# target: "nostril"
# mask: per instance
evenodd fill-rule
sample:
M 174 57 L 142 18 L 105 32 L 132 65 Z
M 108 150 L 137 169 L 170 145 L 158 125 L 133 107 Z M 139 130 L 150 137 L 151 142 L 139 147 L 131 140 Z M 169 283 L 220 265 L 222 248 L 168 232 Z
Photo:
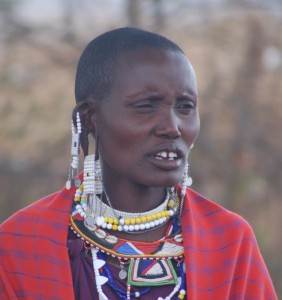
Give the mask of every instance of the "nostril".
M 159 120 L 157 125 L 156 126 L 156 135 L 174 139 L 179 137 L 181 136 L 181 132 L 179 126 L 178 118 L 177 117 L 173 112 L 168 112 L 170 113 L 163 114 L 161 118 Z
M 155 131 L 157 136 L 163 136 L 171 138 L 176 138 L 182 135 L 179 128 L 177 124 L 173 124 L 169 122 L 165 122 L 162 124 L 158 124 L 156 127 Z

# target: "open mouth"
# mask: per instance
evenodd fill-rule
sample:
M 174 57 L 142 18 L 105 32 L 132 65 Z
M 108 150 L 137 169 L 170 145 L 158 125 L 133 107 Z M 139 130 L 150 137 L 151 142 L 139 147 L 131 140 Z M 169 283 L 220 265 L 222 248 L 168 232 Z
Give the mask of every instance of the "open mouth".
M 179 158 L 178 154 L 176 152 L 170 151 L 162 151 L 160 152 L 159 152 L 155 155 L 154 156 L 156 159 L 161 160 L 175 160 Z

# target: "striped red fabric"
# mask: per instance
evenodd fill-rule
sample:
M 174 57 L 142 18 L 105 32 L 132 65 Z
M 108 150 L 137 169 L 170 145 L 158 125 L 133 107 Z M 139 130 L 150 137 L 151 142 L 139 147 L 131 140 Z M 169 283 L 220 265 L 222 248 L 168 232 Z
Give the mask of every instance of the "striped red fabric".
M 187 276 L 187 291 L 188 299 L 206 300 L 233 299 L 251 300 L 256 299 L 277 299 L 271 280 L 258 248 L 252 229 L 244 219 L 237 215 L 208 200 L 191 190 L 188 190 L 183 213 L 183 230 Z M 18 299 L 31 300 L 40 299 L 45 300 L 74 299 L 74 293 L 68 252 L 66 244 L 67 240 L 69 218 L 75 187 L 70 190 L 64 190 L 46 197 L 19 211 L 2 224 L 0 228 L 0 300 Z

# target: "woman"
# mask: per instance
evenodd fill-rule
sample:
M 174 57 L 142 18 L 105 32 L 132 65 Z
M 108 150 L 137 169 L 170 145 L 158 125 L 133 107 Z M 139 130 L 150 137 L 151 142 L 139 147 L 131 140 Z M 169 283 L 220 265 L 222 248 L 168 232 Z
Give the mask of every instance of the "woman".
M 239 216 L 206 199 L 186 186 L 192 184 L 189 175 L 189 154 L 199 131 L 198 101 L 196 80 L 193 68 L 182 50 L 172 42 L 156 34 L 133 28 L 122 28 L 105 33 L 91 41 L 83 52 L 78 65 L 75 92 L 77 103 L 73 113 L 71 166 L 66 188 L 35 203 L 14 215 L 1 226 L 1 271 L 0 299 L 7 299 L 216 299 L 277 299 L 269 276 L 250 226 Z M 78 175 L 79 145 L 85 154 L 83 173 Z M 91 135 L 95 140 L 95 154 L 88 154 L 88 139 Z

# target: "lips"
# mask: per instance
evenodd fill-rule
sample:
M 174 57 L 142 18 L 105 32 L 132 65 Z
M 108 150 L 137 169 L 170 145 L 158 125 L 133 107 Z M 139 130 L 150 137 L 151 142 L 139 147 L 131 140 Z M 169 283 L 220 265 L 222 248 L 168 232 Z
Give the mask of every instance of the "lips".
M 152 163 L 159 168 L 166 170 L 174 170 L 181 166 L 182 162 L 182 158 L 184 157 L 184 153 L 185 153 L 181 148 L 174 144 L 170 144 L 172 145 L 163 145 L 157 148 L 154 152 L 149 155 L 149 158 Z

